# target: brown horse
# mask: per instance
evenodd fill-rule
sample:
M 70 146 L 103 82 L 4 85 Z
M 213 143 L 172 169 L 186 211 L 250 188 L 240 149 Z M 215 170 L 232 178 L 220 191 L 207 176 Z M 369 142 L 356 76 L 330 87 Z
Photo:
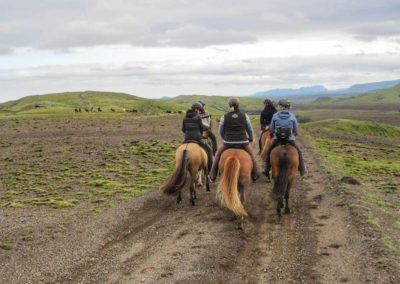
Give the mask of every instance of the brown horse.
M 281 217 L 281 208 L 283 208 L 283 198 L 285 198 L 285 212 L 286 214 L 290 213 L 290 210 L 288 202 L 289 198 L 289 194 L 292 183 L 299 165 L 298 152 L 293 146 L 289 145 L 280 145 L 273 149 L 271 153 L 272 179 L 273 177 L 274 183 L 271 195 L 272 198 L 277 201 L 277 212 L 279 217 Z
M 244 216 L 248 215 L 244 207 L 246 203 L 246 193 L 249 187 L 251 179 L 251 173 L 253 165 L 250 155 L 245 150 L 239 149 L 227 149 L 222 153 L 219 165 L 219 169 L 221 173 L 221 179 L 217 191 L 217 196 L 221 202 L 227 206 L 234 214 L 240 217 L 239 229 L 243 229 L 243 224 Z
M 261 161 L 261 168 L 264 168 L 265 166 L 267 153 L 269 148 L 273 141 L 273 137 L 271 137 L 271 133 L 269 130 L 269 126 L 266 131 L 262 133 L 261 140 L 262 150 L 260 155 Z
M 177 195 L 177 203 L 180 203 L 182 199 L 181 194 L 181 190 L 185 185 L 189 173 L 191 178 L 190 181 L 190 201 L 192 205 L 195 205 L 196 194 L 195 187 L 201 184 L 201 171 L 204 171 L 206 179 L 206 187 L 208 192 L 209 190 L 208 168 L 207 159 L 207 155 L 204 149 L 195 143 L 184 143 L 176 150 L 176 165 L 175 169 L 169 178 L 160 186 L 160 190 L 169 195 Z

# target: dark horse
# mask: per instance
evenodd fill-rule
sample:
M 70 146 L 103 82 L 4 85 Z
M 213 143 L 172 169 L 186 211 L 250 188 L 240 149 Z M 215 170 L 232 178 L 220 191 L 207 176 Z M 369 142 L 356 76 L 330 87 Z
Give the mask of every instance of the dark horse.
M 293 146 L 287 144 L 278 146 L 272 150 L 271 155 L 272 176 L 274 183 L 271 195 L 272 198 L 277 201 L 277 212 L 279 217 L 281 217 L 281 208 L 284 208 L 283 202 L 283 198 L 285 198 L 285 211 L 286 214 L 290 213 L 289 202 L 289 194 L 292 183 L 299 165 L 298 152 Z
M 195 205 L 196 193 L 195 186 L 201 186 L 201 172 L 204 172 L 206 179 L 206 185 L 207 191 L 209 191 L 208 166 L 208 162 L 207 155 L 204 149 L 196 143 L 184 143 L 176 150 L 176 165 L 175 169 L 171 175 L 160 187 L 161 191 L 168 195 L 177 195 L 177 203 L 180 203 L 182 199 L 181 194 L 181 189 L 185 186 L 188 174 L 190 174 L 190 201 L 192 205 Z

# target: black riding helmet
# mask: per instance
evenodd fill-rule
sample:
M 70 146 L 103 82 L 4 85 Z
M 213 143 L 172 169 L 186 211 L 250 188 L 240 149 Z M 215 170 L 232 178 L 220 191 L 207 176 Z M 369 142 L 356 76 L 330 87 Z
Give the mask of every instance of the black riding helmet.
M 197 109 L 201 111 L 203 107 L 199 102 L 197 102 L 192 105 L 192 110 L 193 110 Z

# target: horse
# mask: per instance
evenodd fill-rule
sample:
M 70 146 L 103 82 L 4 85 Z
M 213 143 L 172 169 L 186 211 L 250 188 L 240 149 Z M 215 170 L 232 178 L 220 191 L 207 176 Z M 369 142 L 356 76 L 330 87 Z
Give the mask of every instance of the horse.
M 281 208 L 284 208 L 283 202 L 283 198 L 285 198 L 285 214 L 290 214 L 289 201 L 289 194 L 299 163 L 298 153 L 295 147 L 288 144 L 285 145 L 280 145 L 272 150 L 271 155 L 272 177 L 274 181 L 273 188 L 271 192 L 271 197 L 277 201 L 277 213 L 280 219 L 281 215 Z
M 235 215 L 239 217 L 239 229 L 244 229 L 243 225 L 244 217 L 248 215 L 244 207 L 246 203 L 246 193 L 249 188 L 251 179 L 251 173 L 253 165 L 250 155 L 245 150 L 232 148 L 226 150 L 222 153 L 219 165 L 219 169 L 221 173 L 221 180 L 217 189 L 217 197 L 221 202 L 221 204 L 225 204 Z
M 175 158 L 176 160 L 176 165 L 175 169 L 169 178 L 160 186 L 160 190 L 167 195 L 177 195 L 177 201 L 178 205 L 182 201 L 181 192 L 182 188 L 185 186 L 188 175 L 189 172 L 190 176 L 190 201 L 193 206 L 195 205 L 195 200 L 197 197 L 195 189 L 195 186 L 201 186 L 201 177 L 200 173 L 203 172 L 206 178 L 206 187 L 207 191 L 210 191 L 210 184 L 209 186 L 207 154 L 203 148 L 196 143 L 184 143 L 177 149 Z
M 262 150 L 260 156 L 261 164 L 261 168 L 264 168 L 265 166 L 267 154 L 268 150 L 271 145 L 273 141 L 273 137 L 271 137 L 271 133 L 268 126 L 266 129 L 267 130 L 263 132 L 261 138 L 261 142 Z M 270 182 L 270 180 L 267 181 Z

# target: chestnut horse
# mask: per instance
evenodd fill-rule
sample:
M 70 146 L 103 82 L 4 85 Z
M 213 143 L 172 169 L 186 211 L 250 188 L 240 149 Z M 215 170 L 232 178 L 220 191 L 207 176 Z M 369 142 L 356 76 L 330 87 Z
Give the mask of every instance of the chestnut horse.
M 293 146 L 287 144 L 278 146 L 272 150 L 271 155 L 272 176 L 274 183 L 271 195 L 272 198 L 277 201 L 277 212 L 279 217 L 281 217 L 281 208 L 284 208 L 283 202 L 283 198 L 285 198 L 285 212 L 286 214 L 290 213 L 289 203 L 288 202 L 290 189 L 292 185 L 293 180 L 297 171 L 299 163 L 298 152 Z
M 271 137 L 271 133 L 269 130 L 269 125 L 263 133 L 262 132 L 261 140 L 262 150 L 260 156 L 261 164 L 261 168 L 264 169 L 265 167 L 267 153 L 269 148 L 273 141 L 273 137 Z M 268 181 L 269 182 L 270 182 L 269 178 Z
M 226 205 L 232 212 L 240 218 L 239 228 L 243 230 L 243 224 L 244 216 L 249 216 L 243 206 L 246 204 L 246 193 L 249 188 L 251 177 L 251 173 L 253 165 L 250 155 L 244 150 L 231 148 L 226 150 L 222 153 L 219 165 L 219 169 L 221 173 L 221 179 L 217 191 L 217 196 L 221 203 Z
M 182 199 L 181 194 L 181 189 L 185 186 L 188 175 L 188 172 L 190 175 L 190 201 L 192 205 L 195 205 L 196 193 L 195 186 L 201 185 L 201 171 L 204 171 L 206 179 L 206 185 L 207 191 L 209 191 L 208 166 L 207 152 L 196 143 L 184 143 L 176 150 L 176 165 L 175 169 L 171 175 L 160 187 L 161 191 L 168 195 L 177 195 L 177 203 L 180 203 Z

